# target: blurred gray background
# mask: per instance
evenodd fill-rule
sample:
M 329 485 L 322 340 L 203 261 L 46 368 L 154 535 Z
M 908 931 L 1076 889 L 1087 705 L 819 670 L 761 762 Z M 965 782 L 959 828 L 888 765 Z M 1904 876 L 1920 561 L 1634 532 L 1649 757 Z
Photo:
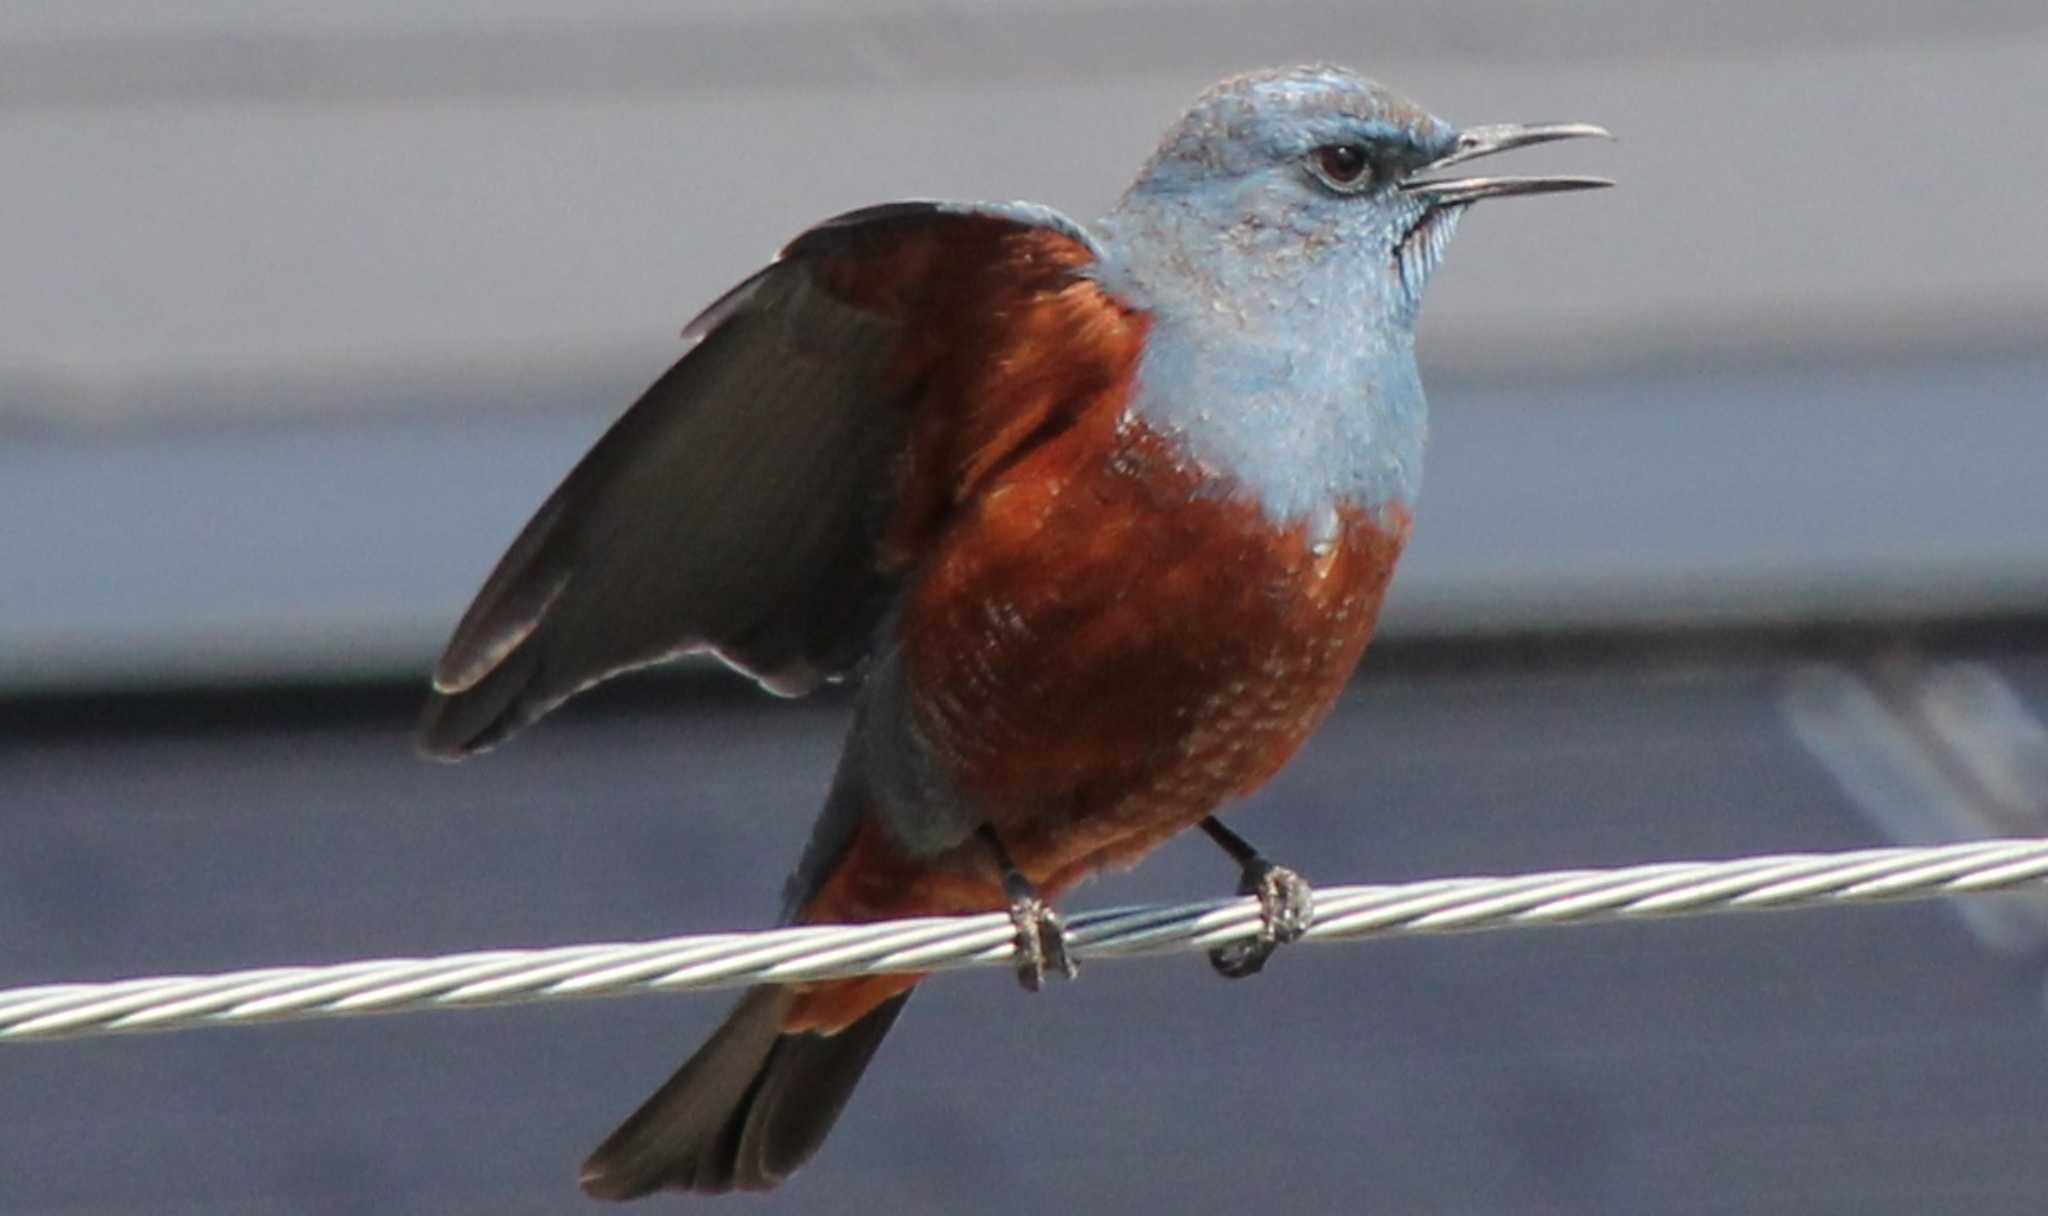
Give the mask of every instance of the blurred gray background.
M 2029 3 L 1330 3 L 398 0 L 63 4 L 0 8 L 0 790 L 0 986 L 762 925 L 828 774 L 844 706 L 766 703 L 712 672 L 650 677 L 590 698 L 500 756 L 450 770 L 413 761 L 405 737 L 425 666 L 505 542 L 601 428 L 676 356 L 681 323 L 808 222 L 897 196 L 1035 199 L 1087 218 L 1103 211 L 1193 93 L 1227 71 L 1314 58 L 1360 66 L 1455 121 L 1593 119 L 1621 142 L 1540 148 L 1503 167 L 1612 175 L 1617 191 L 1481 208 L 1433 285 L 1421 336 L 1435 416 L 1429 488 L 1379 646 L 1325 734 L 1241 819 L 1246 834 L 1323 882 L 1367 881 L 2043 831 L 2048 791 L 2048 219 L 2048 7 Z M 933 1211 L 1864 1212 L 2037 1212 L 2048 1193 L 2048 1041 L 2039 985 L 2048 914 L 2024 898 L 1957 912 L 1936 905 L 1295 951 L 1252 984 L 1221 985 L 1193 959 L 1107 965 L 1031 1001 L 997 973 L 941 979 L 922 993 L 820 1160 L 760 1209 Z M 575 1211 L 574 1162 L 716 1020 L 715 995 L 0 1048 L 0 1212 Z M 1216 894 L 1234 879 L 1204 843 L 1177 843 L 1137 873 L 1085 888 L 1076 905 Z

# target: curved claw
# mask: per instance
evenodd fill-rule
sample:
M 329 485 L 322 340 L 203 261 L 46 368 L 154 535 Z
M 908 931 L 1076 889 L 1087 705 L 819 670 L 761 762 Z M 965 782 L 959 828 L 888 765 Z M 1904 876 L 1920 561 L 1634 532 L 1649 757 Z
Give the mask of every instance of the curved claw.
M 1237 893 L 1258 897 L 1261 913 L 1261 929 L 1256 937 L 1209 951 L 1211 966 L 1224 978 L 1237 979 L 1259 973 L 1278 946 L 1298 940 L 1314 922 L 1313 887 L 1295 871 L 1260 859 L 1247 864 Z
M 1009 914 L 1016 931 L 1014 943 L 1016 974 L 1020 985 L 1028 992 L 1039 992 L 1049 969 L 1071 980 L 1079 972 L 1068 951 L 1063 922 L 1041 897 L 1035 885 L 1019 870 L 993 826 L 985 824 L 976 832 L 1001 878 L 1009 903 Z
M 1039 992 L 1047 972 L 1052 971 L 1071 981 L 1079 972 L 1067 949 L 1064 925 L 1058 914 L 1034 895 L 1013 900 L 1009 910 L 1017 934 L 1015 943 L 1017 980 L 1026 991 Z

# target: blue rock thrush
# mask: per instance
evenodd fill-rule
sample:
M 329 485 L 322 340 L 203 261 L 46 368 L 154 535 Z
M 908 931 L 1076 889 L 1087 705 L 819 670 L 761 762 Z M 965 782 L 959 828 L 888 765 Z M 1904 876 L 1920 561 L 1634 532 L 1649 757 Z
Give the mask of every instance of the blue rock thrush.
M 1212 959 L 1226 975 L 1248 974 L 1311 919 L 1311 891 L 1212 817 L 1274 775 L 1326 715 L 1364 650 L 1411 521 L 1426 433 L 1412 333 L 1424 289 L 1461 215 L 1474 201 L 1609 185 L 1582 177 L 1444 177 L 1445 167 L 1509 148 L 1605 132 L 1585 124 L 1454 127 L 1350 70 L 1309 67 L 1244 74 L 1211 88 L 1170 132 L 1111 214 L 1091 229 L 1041 206 L 903 202 L 853 212 L 811 228 L 687 327 L 691 348 L 600 440 L 522 531 L 466 613 L 438 665 L 421 733 L 425 752 L 453 759 L 498 742 L 584 688 L 626 670 L 704 649 L 786 697 L 847 676 L 861 679 L 850 735 L 811 841 L 788 884 L 785 920 L 811 924 L 1009 909 L 1017 925 L 1021 980 L 1071 969 L 1050 900 L 1101 868 L 1129 865 L 1172 835 L 1199 824 L 1230 853 L 1265 912 L 1260 940 Z M 771 1188 L 816 1151 L 919 976 L 755 988 L 695 1055 L 588 1159 L 582 1185 L 596 1197 Z

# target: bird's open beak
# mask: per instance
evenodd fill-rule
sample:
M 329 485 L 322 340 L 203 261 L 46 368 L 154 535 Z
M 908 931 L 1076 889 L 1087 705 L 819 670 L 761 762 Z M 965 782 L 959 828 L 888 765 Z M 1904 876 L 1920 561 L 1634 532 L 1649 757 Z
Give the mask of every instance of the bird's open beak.
M 1527 177 L 1521 175 L 1446 179 L 1413 178 L 1403 182 L 1401 189 L 1423 198 L 1435 206 L 1468 203 L 1480 199 L 1601 188 L 1615 184 L 1609 179 L 1579 176 Z M 1422 172 L 1436 171 L 1455 164 L 1535 144 L 1581 137 L 1614 138 L 1605 128 L 1585 123 L 1557 123 L 1549 124 L 1499 124 L 1473 127 L 1462 131 L 1452 152 L 1423 168 Z

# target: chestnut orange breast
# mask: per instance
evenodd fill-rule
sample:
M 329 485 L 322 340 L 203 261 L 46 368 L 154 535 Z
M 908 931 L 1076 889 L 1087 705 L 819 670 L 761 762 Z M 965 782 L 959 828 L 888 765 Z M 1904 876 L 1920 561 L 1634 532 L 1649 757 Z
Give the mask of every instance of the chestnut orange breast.
M 1104 864 L 1124 864 L 1268 778 L 1297 750 L 1334 703 L 1371 636 L 1385 588 L 1409 526 L 1405 513 L 1338 507 L 1334 525 L 1274 524 L 1248 499 L 1186 461 L 1168 441 L 1104 398 L 1069 428 L 1004 469 L 953 525 L 907 592 L 901 626 L 904 659 L 923 735 L 962 791 L 974 799 L 1027 875 L 1055 893 Z

